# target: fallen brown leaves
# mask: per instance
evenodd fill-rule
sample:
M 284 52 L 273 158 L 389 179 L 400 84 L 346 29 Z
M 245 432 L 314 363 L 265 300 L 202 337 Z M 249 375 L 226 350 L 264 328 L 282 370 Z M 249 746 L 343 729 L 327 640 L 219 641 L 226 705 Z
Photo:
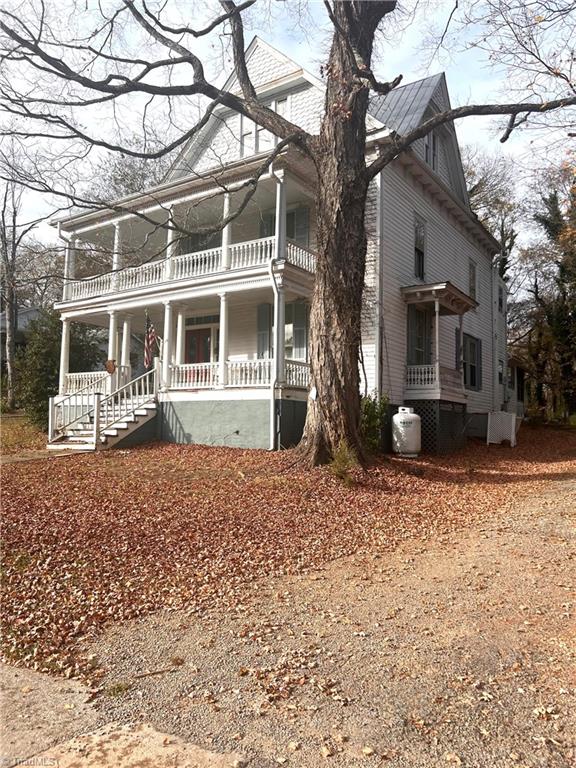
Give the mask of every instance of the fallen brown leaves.
M 247 585 L 258 577 L 308 571 L 336 558 L 359 550 L 382 551 L 407 538 L 448 536 L 552 480 L 565 478 L 575 470 L 576 434 L 572 431 L 522 430 L 518 449 L 474 444 L 457 456 L 423 458 L 415 462 L 383 460 L 367 472 L 358 471 L 353 488 L 340 483 L 327 469 L 303 471 L 294 466 L 294 454 L 159 444 L 138 449 L 11 465 L 4 472 L 3 648 L 7 659 L 32 668 L 91 678 L 94 661 L 79 654 L 78 641 L 112 621 L 136 617 L 160 609 L 187 608 L 194 611 L 218 600 L 241 602 Z M 271 699 L 281 696 L 300 680 L 281 680 L 284 669 L 251 670 Z M 319 684 L 308 671 L 300 670 L 308 685 Z M 334 693 L 333 681 L 326 682 L 328 696 Z
M 25 416 L 18 414 L 4 414 L 1 419 L 0 440 L 0 454 L 4 456 L 17 454 L 26 451 L 43 450 L 46 446 L 48 436 L 36 427 L 29 423 Z

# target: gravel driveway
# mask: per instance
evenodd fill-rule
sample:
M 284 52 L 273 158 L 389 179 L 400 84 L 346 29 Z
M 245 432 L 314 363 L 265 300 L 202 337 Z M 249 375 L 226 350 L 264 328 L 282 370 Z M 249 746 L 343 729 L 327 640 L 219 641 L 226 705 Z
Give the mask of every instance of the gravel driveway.
M 576 709 L 574 591 L 576 581 L 575 536 L 576 480 L 547 482 L 542 493 L 457 535 L 408 541 L 395 551 L 344 558 L 311 575 L 270 578 L 255 583 L 243 602 L 198 614 L 174 611 L 111 627 L 87 648 L 108 671 L 95 704 L 100 721 L 144 721 L 208 749 L 245 755 L 251 767 L 388 765 L 409 768 L 458 765 L 490 768 L 531 766 L 576 766 Z

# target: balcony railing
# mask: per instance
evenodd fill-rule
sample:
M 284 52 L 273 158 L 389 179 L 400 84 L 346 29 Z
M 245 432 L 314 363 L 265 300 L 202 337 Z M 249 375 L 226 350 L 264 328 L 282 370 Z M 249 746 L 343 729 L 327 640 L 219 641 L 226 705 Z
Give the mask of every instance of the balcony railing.
M 463 387 L 462 380 L 462 376 L 460 371 L 443 366 L 439 366 L 435 364 L 429 365 L 408 365 L 406 371 L 406 390 L 430 390 L 443 388 L 458 391 L 462 391 Z
M 229 245 L 229 269 L 224 268 L 222 249 L 216 248 L 151 262 L 140 266 L 124 268 L 116 272 L 80 280 L 70 281 L 65 285 L 64 300 L 73 301 L 118 292 L 150 287 L 167 282 L 223 273 L 230 270 L 240 270 L 266 266 L 275 255 L 275 236 Z M 316 262 L 316 254 L 307 248 L 287 240 L 284 256 L 287 263 L 311 273 L 315 272 Z

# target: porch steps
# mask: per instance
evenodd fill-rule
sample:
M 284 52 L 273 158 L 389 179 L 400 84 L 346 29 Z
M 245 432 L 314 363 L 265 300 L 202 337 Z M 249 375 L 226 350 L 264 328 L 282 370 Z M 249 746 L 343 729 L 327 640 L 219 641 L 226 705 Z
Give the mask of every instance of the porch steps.
M 97 446 L 94 440 L 93 415 L 91 414 L 89 420 L 77 423 L 73 426 L 63 435 L 47 445 L 48 450 L 72 450 L 90 452 L 97 450 L 110 449 L 155 417 L 157 407 L 155 402 L 148 402 L 143 404 L 130 414 L 122 414 L 121 410 L 116 410 L 114 414 L 119 420 L 101 432 Z M 102 420 L 106 417 L 110 419 L 112 411 L 102 409 L 100 415 Z

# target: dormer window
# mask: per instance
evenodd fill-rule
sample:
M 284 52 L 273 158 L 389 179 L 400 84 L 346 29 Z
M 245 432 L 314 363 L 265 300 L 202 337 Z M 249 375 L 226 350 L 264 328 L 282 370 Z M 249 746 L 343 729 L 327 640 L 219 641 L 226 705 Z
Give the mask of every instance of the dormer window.
M 437 159 L 438 143 L 437 136 L 435 131 L 432 131 L 425 136 L 425 161 L 433 170 L 437 170 Z

